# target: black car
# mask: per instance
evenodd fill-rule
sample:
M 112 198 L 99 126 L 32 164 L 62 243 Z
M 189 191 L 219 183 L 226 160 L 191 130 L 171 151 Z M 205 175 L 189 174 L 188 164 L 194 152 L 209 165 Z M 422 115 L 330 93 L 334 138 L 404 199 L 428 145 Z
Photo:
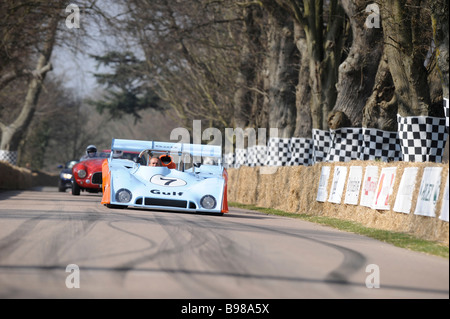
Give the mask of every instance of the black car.
M 72 188 L 72 167 L 79 161 L 75 160 L 72 160 L 67 162 L 64 166 L 60 165 L 57 167 L 62 169 L 59 176 L 58 189 L 61 192 L 65 192 L 67 188 Z

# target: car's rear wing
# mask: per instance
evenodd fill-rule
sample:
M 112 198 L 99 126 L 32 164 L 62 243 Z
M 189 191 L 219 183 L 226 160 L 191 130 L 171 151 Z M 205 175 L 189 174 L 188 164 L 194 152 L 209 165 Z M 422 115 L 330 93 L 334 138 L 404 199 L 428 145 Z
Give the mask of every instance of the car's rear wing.
M 173 154 L 179 154 L 188 153 L 193 156 L 210 157 L 214 157 L 221 158 L 222 154 L 222 150 L 221 146 L 214 145 L 192 144 L 180 143 L 176 143 L 153 141 L 134 140 L 118 139 L 112 139 L 111 151 L 117 150 L 126 151 L 140 152 L 144 150 L 149 150 L 163 152 L 167 152 Z

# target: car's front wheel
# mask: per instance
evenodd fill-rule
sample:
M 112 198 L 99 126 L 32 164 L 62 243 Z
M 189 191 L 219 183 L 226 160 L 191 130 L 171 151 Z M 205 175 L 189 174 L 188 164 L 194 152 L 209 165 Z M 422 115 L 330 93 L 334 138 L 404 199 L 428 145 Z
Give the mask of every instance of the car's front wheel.
M 79 186 L 76 182 L 77 181 L 72 180 L 72 195 L 80 195 L 80 190 L 81 190 Z
M 125 205 L 121 205 L 109 204 L 104 205 L 108 208 L 115 209 L 125 209 L 129 206 Z

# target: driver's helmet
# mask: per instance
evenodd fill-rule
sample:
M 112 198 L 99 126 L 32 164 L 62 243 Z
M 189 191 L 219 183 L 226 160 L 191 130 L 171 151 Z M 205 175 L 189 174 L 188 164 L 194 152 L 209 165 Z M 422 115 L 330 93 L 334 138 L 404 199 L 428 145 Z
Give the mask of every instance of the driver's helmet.
M 86 149 L 86 153 L 87 157 L 95 157 L 97 153 L 97 149 L 95 145 L 89 145 Z

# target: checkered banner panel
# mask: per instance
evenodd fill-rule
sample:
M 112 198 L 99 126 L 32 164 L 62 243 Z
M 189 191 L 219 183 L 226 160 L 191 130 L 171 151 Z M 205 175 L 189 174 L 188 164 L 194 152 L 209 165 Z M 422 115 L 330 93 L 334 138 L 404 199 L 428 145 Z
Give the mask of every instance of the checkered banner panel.
M 358 160 L 360 152 L 362 141 L 362 128 L 341 128 L 336 130 L 330 130 L 331 138 L 331 142 L 330 149 L 326 157 L 326 162 L 347 162 L 353 160 Z
M 247 164 L 247 149 L 236 149 L 235 152 L 235 162 L 234 166 L 235 168 L 239 168 L 241 166 L 246 166 Z
M 447 134 L 449 131 L 449 100 L 448 98 L 444 98 L 444 111 L 446 122 Z
M 13 165 L 17 165 L 18 156 L 18 152 L 16 151 L 14 151 L 0 150 L 0 161 L 5 161 Z
M 251 167 L 259 166 L 263 166 L 266 165 L 267 157 L 267 146 L 265 145 L 256 145 L 248 147 L 247 152 L 247 165 Z
M 445 145 L 447 139 L 446 124 L 446 119 L 426 116 L 404 117 L 397 115 L 399 137 L 404 161 L 409 162 L 434 162 L 441 163 Z
M 288 166 L 292 166 L 303 165 L 308 166 L 313 164 L 313 157 L 314 147 L 312 139 L 302 138 L 291 138 L 290 143 L 290 158 Z
M 267 149 L 267 166 L 285 166 L 289 163 L 291 158 L 290 149 L 290 138 L 273 138 L 273 137 L 269 139 Z
M 385 131 L 373 128 L 362 128 L 362 142 L 360 154 L 360 160 L 380 160 L 384 162 L 397 161 L 402 161 L 402 156 L 399 137 L 398 136 L 398 132 L 393 132 Z
M 223 155 L 223 164 L 225 168 L 230 168 L 234 167 L 234 157 L 235 159 L 234 153 L 227 153 Z
M 312 130 L 313 148 L 314 146 L 313 153 L 313 161 L 314 163 L 321 162 L 325 161 L 327 155 L 329 151 L 331 144 L 331 136 L 330 131 L 321 130 L 315 129 Z

